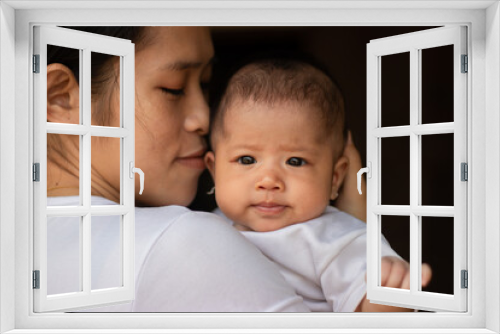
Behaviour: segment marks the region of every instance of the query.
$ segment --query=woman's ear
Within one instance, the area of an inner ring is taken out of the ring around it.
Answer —
[[[79,85],[73,73],[67,66],[58,63],[47,65],[47,120],[51,122],[64,123],[79,124]]]
[[[335,165],[334,170],[332,181],[332,188],[330,200],[335,200],[338,196],[338,192],[343,182],[346,175],[348,164],[349,166],[349,161],[345,156],[341,156],[337,161]]]
[[[204,159],[205,163],[205,164],[211,175],[213,180],[215,181],[215,156],[213,151],[208,151],[205,155]]]

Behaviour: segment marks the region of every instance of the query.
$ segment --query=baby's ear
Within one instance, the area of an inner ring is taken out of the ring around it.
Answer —
[[[205,164],[211,175],[213,180],[215,181],[215,156],[213,151],[208,151],[205,155],[204,159],[205,163]]]
[[[330,199],[335,200],[338,196],[338,192],[343,183],[345,176],[346,176],[347,168],[349,164],[349,160],[345,156],[341,156],[337,161],[335,165],[334,170],[332,181],[332,190]]]

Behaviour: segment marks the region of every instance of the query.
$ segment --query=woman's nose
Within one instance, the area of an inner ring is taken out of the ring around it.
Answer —
[[[198,133],[200,135],[205,135],[208,133],[209,125],[209,108],[206,100],[203,95],[201,90],[195,94],[191,97],[191,101],[186,106],[187,109],[184,128],[185,127],[186,131]]]
[[[284,183],[280,177],[275,173],[271,172],[268,172],[259,179],[256,183],[256,190],[278,191],[283,191],[285,187]]]

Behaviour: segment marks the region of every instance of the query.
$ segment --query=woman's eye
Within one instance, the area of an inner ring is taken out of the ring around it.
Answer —
[[[302,166],[306,164],[306,161],[304,159],[295,157],[293,157],[287,160],[287,164],[295,167],[298,166]]]
[[[162,92],[166,94],[169,94],[175,96],[179,96],[184,95],[184,90],[182,89],[178,89],[162,88]]]
[[[249,165],[255,163],[256,161],[253,157],[249,156],[243,156],[237,159],[238,163],[245,165]]]

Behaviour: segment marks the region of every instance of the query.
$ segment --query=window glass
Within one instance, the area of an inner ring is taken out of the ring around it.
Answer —
[[[381,242],[387,241],[390,245],[405,261],[410,262],[410,216],[399,216],[385,215],[380,217],[381,221],[381,232],[382,230]],[[385,276],[381,271],[380,276],[382,284]],[[382,265],[382,269],[384,269],[384,265]]]
[[[70,100],[69,95],[65,93],[65,89],[71,89],[75,87],[67,86],[77,84],[81,81],[80,74],[80,67],[81,61],[79,49],[51,45],[47,45],[47,62],[48,66],[47,73],[47,81],[52,83],[53,88],[47,91],[47,104],[49,108],[48,112],[51,119],[46,121],[54,123],[77,124],[81,124],[81,111],[79,107],[81,100],[81,93],[79,101]],[[65,70],[69,70],[74,79],[67,80],[67,78]],[[66,68],[61,68],[62,64]],[[68,107],[72,107],[71,111]]]
[[[422,205],[445,206],[454,206],[454,134],[447,134],[427,135],[421,136],[421,166],[422,170],[421,174],[422,190]]]
[[[99,216],[93,215],[91,218],[91,237],[92,247],[91,252],[92,290],[117,287],[123,286],[122,269],[122,264],[123,260],[122,251],[122,216]]]
[[[91,90],[92,117],[91,126],[101,126],[120,127],[121,121],[121,116],[120,109],[121,105],[120,66],[120,57],[96,52],[91,52],[92,73]],[[110,62],[113,66],[114,71],[108,70]]]
[[[454,63],[453,59],[454,51],[453,45],[448,45],[435,48],[430,48],[421,50],[421,99],[421,110],[422,114],[421,116],[422,124],[448,122],[453,122],[454,118],[454,80],[453,69]]]
[[[91,143],[92,151],[92,172],[91,176],[93,189],[92,190],[93,194],[98,194],[102,193],[102,187],[109,188],[107,184],[103,185],[104,180],[112,180],[113,177],[120,178],[115,183],[112,194],[105,194],[109,197],[113,197],[113,201],[117,203],[121,203],[121,179],[124,177],[120,171],[121,151],[122,153],[121,146],[122,141],[121,138],[106,137],[92,136]],[[98,165],[96,164],[101,161],[106,161],[105,164]],[[101,149],[102,146],[106,146],[106,150]]]
[[[453,266],[454,256],[454,221],[453,217],[421,217],[422,231],[422,261],[429,264],[432,268],[433,276],[429,285],[421,290],[425,291],[447,294],[453,294],[454,264]]]
[[[382,194],[381,201],[382,205],[410,205],[410,137],[406,136],[404,137],[397,137],[381,138],[381,190]]]
[[[51,279],[48,283],[47,292],[49,295],[82,291],[81,278],[82,273],[81,270],[81,249],[82,245],[81,240],[81,217],[49,217],[47,220],[47,267],[48,275]],[[59,249],[65,249],[65,252],[60,252]],[[65,238],[59,236],[64,234]]]
[[[80,197],[80,148],[81,136],[77,135],[55,134],[49,133],[47,136],[47,165],[46,172],[47,180],[52,181],[47,183],[47,206],[58,205],[56,206],[75,205],[75,201],[53,201],[54,197],[59,197],[69,194]],[[63,187],[60,186],[61,178],[71,179],[71,185]],[[81,197],[79,201],[81,206]]]
[[[381,56],[381,127],[408,125],[410,124],[410,52],[406,52],[396,54]]]

